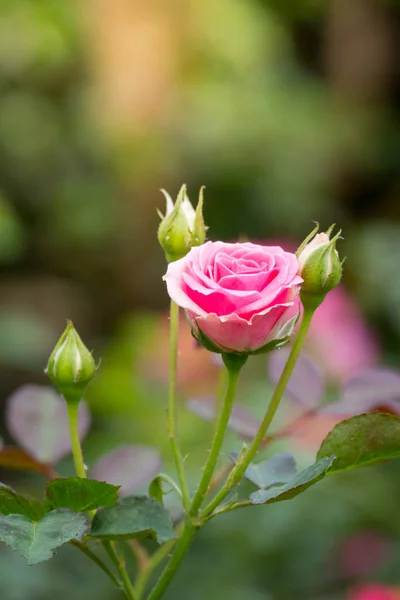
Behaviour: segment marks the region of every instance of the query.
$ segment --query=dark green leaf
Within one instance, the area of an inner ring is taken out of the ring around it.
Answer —
[[[34,522],[19,514],[10,514],[6,516],[0,516],[0,539],[26,558],[28,565],[36,564],[49,559],[53,556],[54,550],[73,539],[81,540],[87,528],[87,522],[84,515],[75,513],[67,509],[59,509],[48,513],[40,522]]]
[[[39,521],[44,515],[44,508],[42,503],[36,499],[18,494],[10,487],[0,483],[0,513],[4,516],[11,515],[22,515],[33,521]]]
[[[158,476],[154,478],[150,484],[149,489],[149,496],[161,504],[163,504],[163,491],[162,486],[163,478],[160,476]]]
[[[160,544],[175,537],[174,534],[172,523],[169,515],[165,508],[156,500],[142,496],[130,496],[120,500],[114,507],[101,509],[96,515],[93,521],[91,535],[95,537],[111,539],[117,539],[122,538],[126,539],[148,537],[155,538]]]
[[[115,486],[107,483],[89,479],[84,479],[76,477],[65,478],[55,479],[47,484],[46,493],[51,508],[68,508],[76,512],[81,512],[96,509],[100,507],[108,507],[117,504],[119,486]]]
[[[317,454],[317,459],[331,455],[335,455],[335,461],[330,469],[330,473],[369,465],[393,458],[400,457],[400,418],[391,415],[379,413],[370,413],[372,414],[359,415],[344,421],[335,426],[323,442]]]
[[[268,459],[259,463],[250,463],[244,475],[244,477],[261,489],[266,489],[270,487],[286,483],[295,477],[297,472],[295,458],[289,453],[281,453],[275,455]],[[231,458],[236,462],[238,453],[231,453]]]
[[[296,477],[283,486],[271,488],[267,490],[259,490],[255,492],[249,497],[252,504],[267,504],[287,500],[292,498],[298,495],[323,478],[332,464],[335,456],[323,458],[298,474]]]

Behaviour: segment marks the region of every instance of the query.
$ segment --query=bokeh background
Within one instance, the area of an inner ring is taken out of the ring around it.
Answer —
[[[331,395],[349,376],[378,363],[400,369],[400,75],[398,39],[400,28],[399,4],[386,0],[299,0],[295,2],[268,0],[1,0],[0,11],[0,404],[3,414],[9,395],[25,383],[47,384],[43,369],[51,350],[69,317],[102,365],[87,395],[94,423],[84,446],[89,465],[104,452],[122,443],[152,444],[165,455],[164,470],[173,474],[164,425],[168,350],[167,296],[161,279],[166,263],[156,240],[157,208],[163,209],[162,186],[174,196],[184,181],[195,204],[200,186],[206,184],[205,216],[210,239],[272,241],[296,248],[318,220],[324,228],[335,222],[344,230],[341,253],[347,257],[343,288],[320,311],[309,340],[309,351],[319,358]],[[173,600],[335,600],[356,598],[357,588],[374,583],[400,589],[399,462],[329,479],[292,502],[240,512],[216,520],[201,533],[166,598]],[[64,547],[52,562],[29,569],[13,551],[0,547],[0,596],[2,600],[111,599],[120,597],[84,559]],[[195,483],[209,437],[209,426],[186,408],[188,398],[214,394],[219,369],[206,352],[194,348],[187,326],[182,321],[180,378],[181,430],[191,481]],[[270,391],[265,358],[256,358],[243,377],[239,401],[261,415]],[[295,452],[301,463],[311,462],[319,441],[331,423],[313,422],[301,435],[277,445]],[[19,489],[40,490],[44,479],[3,469],[1,480]],[[61,464],[61,474],[73,473],[70,459]],[[228,440],[229,449],[238,449],[241,441],[233,435]],[[11,439],[3,423],[0,433],[8,443]]]

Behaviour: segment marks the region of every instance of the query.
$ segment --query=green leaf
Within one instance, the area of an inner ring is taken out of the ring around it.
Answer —
[[[286,484],[282,486],[270,488],[267,490],[259,490],[255,492],[249,497],[252,504],[269,504],[290,499],[300,494],[312,485],[316,483],[324,477],[331,466],[335,458],[334,456],[330,456],[321,459],[306,469],[301,472],[294,478]]]
[[[111,539],[129,539],[136,538],[151,537],[162,543],[174,538],[174,533],[171,519],[167,511],[160,503],[153,499],[142,496],[129,496],[120,500],[114,507],[101,509],[95,516],[92,525],[91,535],[95,537]]]
[[[160,476],[156,476],[152,481],[149,486],[149,496],[161,504],[163,504],[163,491],[162,486],[163,478]]]
[[[400,418],[391,415],[379,413],[370,413],[372,414],[359,415],[344,421],[335,426],[322,443],[317,455],[317,460],[330,455],[335,455],[335,460],[329,472],[332,473],[364,466],[395,458],[400,456]]]
[[[45,513],[43,505],[39,500],[18,494],[10,487],[0,483],[0,513],[4,516],[11,515],[22,515],[33,521],[38,521],[43,517]]]
[[[88,525],[84,515],[75,513],[67,509],[59,509],[49,513],[40,521],[34,522],[19,514],[10,514],[6,516],[0,516],[0,540],[4,542],[26,558],[28,565],[36,564],[49,559],[53,556],[54,550],[73,539],[81,540],[86,531]]]
[[[68,508],[75,512],[81,512],[96,509],[100,507],[107,507],[115,505],[118,500],[118,491],[120,486],[115,486],[107,483],[89,479],[84,479],[76,477],[64,478],[56,479],[48,483],[46,487],[46,495],[51,508]]]
[[[297,473],[295,458],[288,452],[277,454],[266,460],[259,463],[250,463],[244,475],[244,477],[261,489],[266,489],[270,487],[286,483],[294,478]],[[235,462],[237,461],[238,453],[231,453],[230,456]]]

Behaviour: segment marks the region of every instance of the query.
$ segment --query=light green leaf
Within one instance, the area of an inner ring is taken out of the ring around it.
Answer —
[[[152,481],[149,486],[149,496],[161,504],[163,504],[163,487],[162,489],[163,478],[160,476],[156,476]]]
[[[38,521],[43,517],[45,513],[43,505],[39,500],[18,494],[10,487],[0,483],[0,513],[5,516],[12,514],[17,515],[22,515],[33,521]]]
[[[6,516],[0,516],[0,540],[4,542],[26,558],[28,565],[36,564],[49,559],[53,556],[54,550],[73,539],[81,540],[86,531],[88,525],[84,515],[75,513],[67,509],[59,509],[49,513],[40,521],[34,522],[19,514],[10,514]]]
[[[158,502],[152,498],[141,496],[129,496],[120,500],[114,507],[101,509],[96,515],[93,521],[91,535],[95,537],[111,539],[129,539],[136,538],[151,537],[162,543],[174,538],[174,533],[171,519],[165,508]]]
[[[336,457],[329,471],[331,473],[352,469],[400,457],[400,418],[388,414],[378,413],[359,415],[344,421],[335,426],[322,443],[317,455],[317,460],[332,455]]]
[[[107,507],[115,505],[118,499],[118,491],[120,486],[115,486],[107,483],[89,479],[84,479],[76,477],[62,478],[53,480],[47,484],[46,491],[46,495],[51,508],[68,508],[76,512],[81,512],[96,509],[100,507]]]
[[[290,499],[300,494],[312,485],[316,483],[324,477],[334,461],[335,456],[329,456],[321,459],[306,469],[301,472],[294,478],[286,484],[282,486],[270,488],[266,490],[259,490],[255,492],[249,497],[252,504],[269,504]]]

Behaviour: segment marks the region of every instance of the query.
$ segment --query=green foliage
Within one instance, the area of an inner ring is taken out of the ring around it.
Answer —
[[[14,515],[22,515],[31,520],[34,521],[40,520],[44,515],[45,511],[41,502],[35,499],[22,495],[18,494],[10,487],[0,483],[0,512],[3,516]]]
[[[20,514],[10,514],[6,516],[0,516],[0,539],[24,556],[29,566],[50,559],[53,555],[55,549],[74,539],[81,540],[87,529],[87,523],[84,515],[75,513],[67,509],[58,509],[47,514],[42,520],[34,521]]]
[[[357,416],[339,423],[328,435],[322,444],[316,457],[320,459],[332,455],[336,457],[329,471],[331,473],[352,469],[380,462],[389,459],[400,457],[400,418],[391,415],[379,413],[371,413]]]
[[[285,500],[291,499],[305,491],[307,488],[321,480],[326,474],[333,463],[335,456],[322,458],[312,465],[298,474],[296,477],[283,486],[277,487],[273,487],[267,490],[259,490],[250,496],[250,500],[252,504],[268,504]]]
[[[96,509],[100,507],[109,507],[117,504],[119,486],[115,486],[107,483],[89,479],[84,479],[75,477],[57,479],[48,483],[46,489],[46,494],[48,502],[52,509],[63,508],[68,508],[75,512],[81,512]]]
[[[91,534],[93,537],[106,539],[127,539],[151,537],[162,543],[174,538],[174,533],[171,519],[165,508],[158,502],[155,499],[142,496],[130,496],[120,500],[114,507],[101,509],[95,516],[92,526]]]
[[[161,504],[163,504],[163,491],[162,486],[163,478],[160,476],[158,476],[154,478],[150,484],[149,489],[149,496]]]

